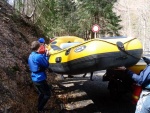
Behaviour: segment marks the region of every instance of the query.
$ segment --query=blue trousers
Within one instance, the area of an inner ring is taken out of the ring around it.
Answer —
[[[38,82],[34,83],[34,84],[37,89],[39,94],[38,103],[38,111],[40,111],[44,109],[44,107],[49,99],[51,95],[51,91],[50,88],[47,83],[46,80],[40,82],[36,83]]]
[[[135,113],[150,113],[150,91],[143,90],[141,93],[141,94],[136,106],[136,110]]]

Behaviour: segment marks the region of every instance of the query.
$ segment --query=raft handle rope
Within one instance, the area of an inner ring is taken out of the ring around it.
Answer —
[[[134,57],[136,59],[141,59],[133,55],[126,51],[122,42],[118,41],[116,44],[119,50],[130,56]]]

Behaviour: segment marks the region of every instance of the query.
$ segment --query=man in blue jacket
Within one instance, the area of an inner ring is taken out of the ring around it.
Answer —
[[[139,99],[136,106],[136,110],[135,113],[150,113],[150,59],[149,59],[145,57],[143,57],[143,59],[147,64],[146,68],[142,71],[141,71],[139,75],[138,75],[134,73],[130,70],[129,70],[124,67],[119,67],[120,69],[125,70],[136,83],[142,86],[142,91]]]
[[[31,73],[31,78],[35,86],[38,90],[39,94],[38,105],[38,112],[41,113],[44,111],[44,107],[46,104],[51,95],[51,91],[49,86],[48,85],[46,80],[47,76],[45,71],[46,69],[47,67],[48,69],[49,64],[47,58],[48,60],[47,56],[40,54],[39,53],[40,43],[37,41],[33,41],[31,45],[31,49],[32,51],[30,55],[29,54],[28,62]]]

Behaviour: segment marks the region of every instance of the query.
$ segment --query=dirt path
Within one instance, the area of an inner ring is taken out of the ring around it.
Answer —
[[[103,75],[105,71],[97,71],[99,72],[94,72],[93,81],[90,81],[89,74],[84,78],[83,79],[82,75],[74,75],[74,78],[65,78],[65,79],[61,81],[59,85],[54,86],[55,92],[59,101],[60,101],[62,109],[61,107],[61,113],[134,113],[134,107],[136,107],[128,102],[130,101],[126,101],[122,99],[119,100],[121,101],[115,101],[111,99],[107,87],[108,82],[103,82],[102,79],[102,75]]]

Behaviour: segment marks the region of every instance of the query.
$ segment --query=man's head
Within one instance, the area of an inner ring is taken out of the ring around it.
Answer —
[[[39,49],[40,45],[41,44],[37,41],[33,41],[31,44],[31,48],[33,51],[37,51]]]
[[[44,38],[39,38],[38,41],[40,43],[45,43],[45,42]]]

